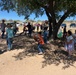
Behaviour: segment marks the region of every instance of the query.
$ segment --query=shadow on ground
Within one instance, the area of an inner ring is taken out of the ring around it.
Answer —
[[[63,45],[64,45],[63,42],[56,40],[58,41],[52,41],[52,42],[48,44],[43,46],[44,50],[45,50],[43,56],[44,61],[42,61],[42,68],[47,67],[45,66],[55,64],[57,66],[61,64],[62,62],[64,64],[62,68],[65,69],[70,67],[71,66],[75,67],[76,69],[76,66],[74,64],[76,61],[76,53],[75,51],[72,57],[73,58],[68,59],[68,57],[67,59],[68,53],[62,49]],[[13,50],[17,49],[18,50],[25,50],[21,52],[17,55],[16,55],[12,57],[16,58],[16,60],[22,60],[23,58],[35,56],[38,54],[37,45],[37,44],[34,40],[34,39],[24,36],[18,36],[13,39],[14,40],[13,43]],[[0,44],[0,54],[2,54],[7,51],[6,50],[7,45],[5,45],[2,41]]]
[[[72,57],[73,58],[68,59],[67,55],[68,57],[68,53],[61,48],[62,46],[63,48],[63,42],[54,41],[56,42],[52,42],[49,44],[43,46],[45,47],[43,47],[45,51],[43,55],[44,62],[43,60],[42,63],[42,68],[47,67],[45,66],[55,64],[57,66],[61,64],[62,62],[64,64],[62,68],[63,69],[70,68],[68,67],[72,66],[76,68],[76,66],[74,64],[76,61],[76,53],[75,51]],[[19,53],[18,55],[14,56],[12,56],[16,58],[16,60],[22,60],[22,59],[27,57],[36,56],[38,54],[37,47],[37,43],[34,43],[36,42],[32,39],[24,37],[26,36],[20,36],[22,37],[17,38],[19,39],[15,38],[16,40],[14,42],[15,46],[16,44],[15,48],[20,49],[24,49],[24,51]]]
[[[0,54],[4,54],[2,53],[6,52],[7,48],[5,39],[1,39],[1,36],[0,39]]]
[[[20,59],[21,60],[27,56],[29,57],[32,56],[36,56],[38,54],[37,45],[37,44],[34,39],[32,39],[28,37],[28,38],[24,36],[19,37],[17,40],[17,38],[13,39],[15,40],[14,43],[14,49],[23,49],[24,51],[19,53],[17,56],[12,56],[16,58],[16,60]],[[50,49],[46,46],[44,46],[44,49]],[[19,38],[21,40],[18,40]]]
[[[55,64],[57,66],[62,63],[63,63],[64,67],[63,65],[62,69],[70,68],[68,67],[72,66],[76,68],[76,66],[74,64],[76,61],[76,54],[75,52],[71,58],[66,57],[68,56],[68,53],[66,51],[62,50],[56,50],[54,51],[49,51],[45,53],[43,57],[44,59],[43,63],[42,61],[43,65],[42,63],[42,68],[46,67],[44,66]]]
[[[42,66],[43,69],[45,66],[55,64],[57,66],[62,63],[63,63],[64,67],[63,65],[62,69],[70,68],[68,67],[72,66],[76,68],[76,66],[74,64],[76,61],[76,51],[74,52],[71,58],[68,58],[68,53],[62,49],[63,45],[64,45],[63,42],[59,41],[54,41],[56,42],[52,42],[50,43],[54,46],[54,50],[49,50],[45,52],[44,57],[43,55],[44,61],[41,63],[43,63]],[[51,45],[51,47],[52,47],[52,46]]]

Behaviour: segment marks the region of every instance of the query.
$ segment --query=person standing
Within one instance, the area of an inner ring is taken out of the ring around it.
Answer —
[[[64,26],[63,33],[63,38],[65,39],[67,34],[66,33],[66,26]]]
[[[6,34],[7,38],[6,41],[7,39],[8,50],[11,50],[12,48],[13,36],[14,38],[13,29],[10,27],[13,27],[9,24],[7,25]]]
[[[47,28],[49,27],[45,27],[44,29],[43,36],[45,45],[46,43],[47,45],[48,33]]]
[[[18,30],[18,26],[17,28],[16,23],[17,25],[16,20],[13,25],[13,32],[14,36],[15,36]]]
[[[32,27],[30,23],[30,21],[27,26],[28,30],[28,34],[30,38],[31,37],[32,31]]]
[[[3,39],[4,38],[5,28],[6,27],[5,20],[2,20],[1,27],[1,33],[2,31],[1,38]]]

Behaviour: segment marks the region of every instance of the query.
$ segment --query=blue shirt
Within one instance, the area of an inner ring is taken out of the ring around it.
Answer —
[[[44,31],[43,34],[44,38],[47,38],[48,36],[48,31]]]
[[[7,36],[7,38],[13,38],[14,34],[13,36],[13,29],[9,28],[6,30]]]

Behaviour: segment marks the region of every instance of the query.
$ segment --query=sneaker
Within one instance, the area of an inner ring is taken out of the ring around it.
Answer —
[[[12,49],[8,48],[7,47],[7,51],[10,51]]]
[[[37,53],[40,55],[41,55],[44,53],[42,52]]]

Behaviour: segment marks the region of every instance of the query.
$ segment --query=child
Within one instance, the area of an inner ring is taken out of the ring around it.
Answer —
[[[68,51],[69,57],[70,58],[72,54],[72,52],[74,49],[74,43],[72,35],[72,32],[69,30],[67,33],[65,45],[66,50]]]
[[[44,45],[44,41],[42,37],[41,32],[38,32],[38,41],[37,39],[38,43],[38,46],[39,54],[42,54],[43,53],[43,49],[42,46]]]
[[[12,40],[14,35],[13,34],[13,29],[10,27],[13,27],[9,24],[8,23],[6,32],[7,38],[7,40],[8,50],[11,50],[12,48]]]
[[[45,27],[44,30],[43,35],[44,39],[44,43],[47,43],[48,34],[47,27]]]
[[[43,50],[42,46],[44,45],[44,41],[42,37],[41,32],[39,32],[37,33],[39,34],[34,36],[35,41],[39,42],[38,43],[38,46],[39,54],[43,54]]]

